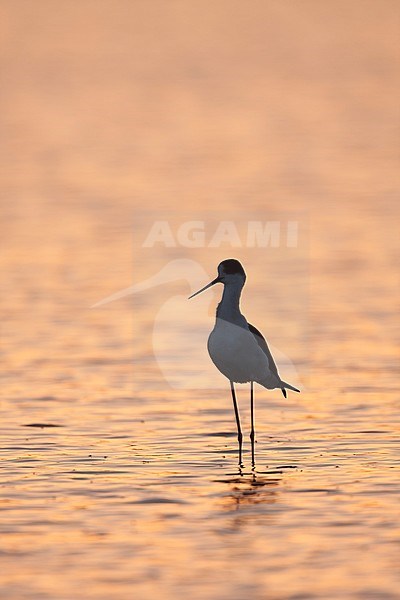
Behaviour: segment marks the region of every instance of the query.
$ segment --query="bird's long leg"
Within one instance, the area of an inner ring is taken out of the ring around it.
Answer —
[[[255,468],[255,438],[254,417],[254,398],[253,381],[251,381],[251,399],[250,397],[251,403],[251,431],[250,435],[251,443],[252,465],[253,468]]]
[[[234,408],[237,427],[238,434],[239,452],[239,467],[242,467],[242,440],[243,438],[241,429],[240,420],[234,385],[233,381],[230,381],[231,390]]]

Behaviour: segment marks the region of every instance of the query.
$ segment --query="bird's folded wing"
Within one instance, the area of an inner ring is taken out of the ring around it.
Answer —
[[[258,345],[267,357],[268,358],[269,370],[275,375],[279,378],[278,370],[267,343],[265,339],[261,333],[256,327],[249,323],[248,324],[249,330],[253,335]]]

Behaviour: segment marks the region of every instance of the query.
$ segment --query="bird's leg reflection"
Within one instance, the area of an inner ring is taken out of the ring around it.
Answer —
[[[257,478],[254,474],[252,479],[237,481],[230,491],[229,495],[225,497],[224,502],[226,510],[231,511],[235,513],[229,523],[229,529],[237,531],[246,526],[256,517],[258,521],[262,519],[269,521],[274,518],[274,511],[269,509],[269,505],[272,505],[279,501],[279,493],[278,488],[280,481],[279,479],[269,479]],[[242,510],[249,507],[253,507],[254,511]]]
[[[237,403],[234,385],[233,381],[230,381],[231,390],[234,408],[237,427],[238,434],[239,454],[238,465],[239,463],[239,471],[243,467],[242,458],[242,440],[243,438],[241,429],[239,413]]]
[[[255,438],[254,417],[254,398],[253,381],[251,381],[251,386],[250,390],[251,394],[251,434],[250,432],[251,445],[252,468],[253,471],[255,468]]]

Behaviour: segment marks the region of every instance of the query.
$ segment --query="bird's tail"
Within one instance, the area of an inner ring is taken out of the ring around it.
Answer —
[[[266,377],[261,380],[257,380],[257,384],[258,383],[268,389],[272,389],[279,388],[281,389],[284,396],[286,397],[286,392],[285,388],[300,393],[300,390],[290,384],[283,381],[278,377],[270,375],[269,377]]]
[[[300,390],[290,384],[287,383],[281,380],[280,382],[282,390],[286,388],[296,392],[300,393]]]

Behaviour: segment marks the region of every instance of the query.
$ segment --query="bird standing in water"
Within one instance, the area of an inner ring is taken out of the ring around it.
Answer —
[[[301,391],[282,380],[279,375],[277,367],[264,337],[253,325],[249,324],[240,311],[240,300],[241,292],[246,280],[246,274],[240,262],[235,259],[228,259],[221,262],[218,266],[218,276],[204,287],[192,295],[190,299],[217,283],[222,283],[224,287],[222,299],[217,308],[215,325],[208,339],[208,351],[211,359],[221,373],[227,377],[230,383],[238,434],[239,450],[239,466],[242,467],[242,433],[234,383],[243,383],[250,382],[251,418],[251,431],[250,435],[251,443],[252,465],[255,468],[254,392],[253,387],[256,382],[268,389],[280,388],[286,399],[286,388],[296,392]]]

